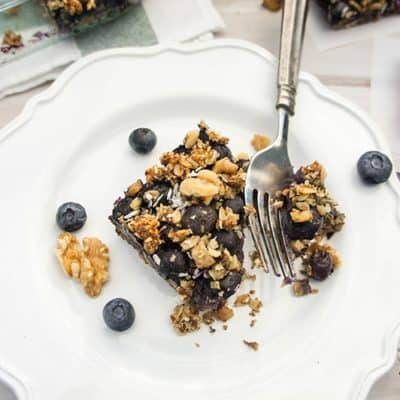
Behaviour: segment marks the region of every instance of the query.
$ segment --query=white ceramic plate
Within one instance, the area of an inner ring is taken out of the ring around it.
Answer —
[[[375,187],[365,187],[357,177],[355,165],[360,154],[369,149],[386,148],[375,127],[361,111],[325,88],[312,76],[303,73],[299,87],[297,113],[291,125],[290,150],[296,166],[317,159],[327,167],[329,187],[348,217],[346,228],[332,240],[343,258],[343,266],[331,279],[320,285],[320,294],[299,299],[291,296],[272,275],[259,275],[254,286],[265,304],[256,327],[250,329],[248,312],[241,308],[225,333],[219,325],[213,336],[206,330],[180,338],[171,329],[168,315],[177,301],[174,291],[140,260],[130,247],[117,237],[107,218],[116,197],[154,161],[161,152],[173,148],[201,118],[232,138],[231,145],[235,151],[248,150],[252,134],[259,131],[274,135],[276,124],[274,107],[275,91],[275,60],[264,50],[248,43],[233,41],[217,41],[187,46],[113,50],[97,53],[73,65],[46,91],[29,102],[23,113],[0,133],[0,160],[2,227],[0,232],[2,284],[0,295],[0,360],[3,378],[13,387],[20,399],[48,400],[61,399],[205,399],[364,399],[373,382],[388,369],[394,360],[400,320],[399,291],[400,283],[397,250],[399,244],[398,191],[395,181]],[[68,200],[74,200],[86,205],[89,217],[79,236],[92,235],[100,237],[109,245],[112,259],[111,280],[98,299],[89,299],[78,284],[65,278],[52,253],[58,231],[54,221],[57,205]],[[116,334],[105,328],[101,314],[104,303],[114,296],[126,297],[135,305],[137,316],[134,328],[123,334]],[[150,127],[158,133],[159,143],[151,156],[138,156],[130,150],[127,140],[130,130],[140,126]],[[242,344],[243,339],[259,341],[261,349],[256,353]]]

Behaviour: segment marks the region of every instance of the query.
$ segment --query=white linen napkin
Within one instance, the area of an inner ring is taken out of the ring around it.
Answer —
[[[312,2],[309,15],[309,19],[307,23],[307,30],[316,46],[317,46],[319,50],[326,50],[338,47],[342,47],[359,41],[380,37],[391,34],[400,33],[400,16],[398,15],[384,17],[377,21],[368,23],[350,28],[339,30],[334,30],[329,26],[321,9],[315,2]]]
[[[382,38],[374,41],[371,82],[371,111],[374,118],[380,126],[387,139],[390,146],[396,167],[396,171],[400,171],[400,53],[398,50],[400,47],[400,38]]]
[[[135,13],[144,15],[133,15],[127,18],[122,17],[112,22],[105,27],[95,28],[102,30],[100,35],[90,32],[82,38],[62,40],[24,56],[0,65],[0,99],[8,95],[24,91],[56,78],[65,67],[82,56],[96,50],[113,47],[146,45],[171,41],[185,41],[200,38],[205,39],[224,27],[223,21],[210,0],[142,0],[142,7],[136,7]]]

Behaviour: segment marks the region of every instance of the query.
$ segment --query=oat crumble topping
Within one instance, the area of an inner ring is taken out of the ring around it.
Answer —
[[[252,349],[252,350],[257,351],[259,348],[259,343],[254,341],[251,341],[243,340],[243,343]]]
[[[202,120],[196,130],[190,130],[185,136],[182,144],[176,148],[161,155],[159,164],[152,166],[145,171],[145,183],[138,179],[128,187],[124,198],[118,199],[114,206],[113,214],[110,218],[119,234],[141,253],[144,259],[165,279],[175,288],[184,302],[174,310],[171,320],[176,330],[182,334],[188,333],[199,328],[201,323],[209,325],[217,320],[226,321],[233,317],[234,311],[226,305],[227,299],[235,293],[244,275],[243,258],[243,230],[247,212],[253,211],[244,207],[243,193],[249,156],[243,152],[234,158],[228,146],[228,138],[210,129]]]
[[[271,142],[270,138],[268,136],[260,134],[255,134],[252,139],[251,144],[253,147],[255,151],[259,151],[269,146]]]
[[[22,37],[21,34],[19,34],[11,30],[6,30],[4,33],[3,39],[2,43],[12,48],[18,48],[22,46],[23,45],[22,41]]]

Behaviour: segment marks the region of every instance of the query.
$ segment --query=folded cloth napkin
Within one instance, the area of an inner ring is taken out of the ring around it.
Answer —
[[[65,67],[82,56],[97,50],[115,47],[134,46],[142,46],[171,41],[185,41],[193,39],[206,37],[224,27],[223,21],[214,7],[211,0],[143,0],[141,4],[133,6],[126,14],[111,22],[91,30],[76,37],[52,42],[20,57],[9,56],[6,62],[0,63],[0,98],[35,87],[46,81],[56,78]],[[29,14],[29,2],[26,6]]]
[[[400,53],[398,50],[400,47],[400,38],[382,38],[374,41],[374,45],[372,62],[371,95],[371,111],[374,118],[381,128],[386,137],[392,153],[396,167],[396,171],[400,171],[400,73]]]

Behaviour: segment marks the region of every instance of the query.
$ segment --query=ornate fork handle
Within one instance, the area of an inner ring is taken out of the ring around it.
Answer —
[[[308,0],[285,0],[282,18],[281,33],[278,74],[278,91],[276,107],[286,109],[290,115],[294,115],[295,105],[295,101],[301,56],[308,6]]]

